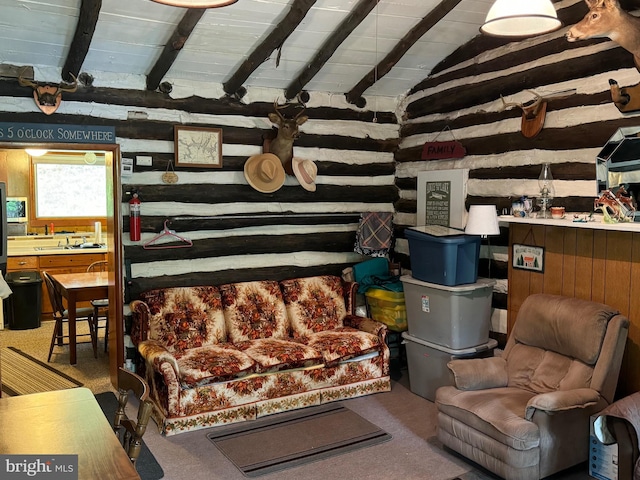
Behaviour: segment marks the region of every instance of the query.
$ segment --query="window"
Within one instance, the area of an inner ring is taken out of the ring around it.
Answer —
[[[40,157],[31,157],[32,197],[31,201],[30,222],[34,225],[43,225],[54,220],[58,224],[80,224],[85,219],[89,223],[107,217],[107,172],[104,152],[50,152]]]

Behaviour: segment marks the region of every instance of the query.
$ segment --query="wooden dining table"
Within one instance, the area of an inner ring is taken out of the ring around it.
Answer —
[[[77,305],[80,302],[108,298],[108,272],[95,271],[93,272],[67,273],[61,273],[51,274],[51,277],[56,287],[64,298],[67,300],[69,336],[70,364],[75,365],[77,361],[76,315]]]
[[[51,461],[53,466],[68,467],[59,455],[77,455],[77,471],[79,480],[134,480],[140,477],[112,428],[91,390],[84,387],[33,394],[0,398],[0,423],[2,431],[0,438],[0,454],[15,456],[10,458],[13,463],[20,463],[22,456],[35,455],[44,463]],[[0,478],[3,478],[3,469],[8,468],[3,462],[0,466]]]

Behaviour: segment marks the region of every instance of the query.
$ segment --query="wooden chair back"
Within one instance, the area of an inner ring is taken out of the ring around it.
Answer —
[[[115,415],[113,427],[129,457],[134,465],[140,454],[142,442],[142,438],[146,430],[152,411],[153,406],[149,398],[149,387],[146,381],[138,375],[121,367],[118,372],[118,407]],[[139,405],[136,420],[130,419],[125,412],[129,394],[131,390],[139,401]]]
[[[88,266],[86,271],[88,272],[97,271],[95,272],[102,271],[100,272],[108,271],[108,261],[104,260],[100,260],[102,261],[97,261],[92,263]]]
[[[53,312],[54,318],[63,318],[65,309],[63,303],[62,298],[62,294],[57,290],[53,281],[50,275],[47,271],[42,271],[41,273],[45,283],[47,290],[50,302],[53,308]]]

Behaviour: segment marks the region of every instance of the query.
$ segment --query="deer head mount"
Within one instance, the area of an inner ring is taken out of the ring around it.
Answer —
[[[618,0],[584,0],[590,10],[583,19],[566,32],[566,38],[569,42],[604,37],[609,38],[634,55],[634,60],[636,67],[640,72],[640,18],[631,15],[622,9]]]
[[[522,135],[527,138],[533,138],[539,134],[543,127],[546,117],[547,101],[553,98],[564,98],[569,96],[575,94],[576,90],[572,89],[553,93],[543,96],[532,90],[526,90],[534,95],[534,98],[526,103],[506,102],[502,96],[500,97],[503,104],[502,111],[506,110],[512,107],[517,107],[522,110],[521,131]]]
[[[56,85],[54,84],[42,84],[28,80],[22,78],[22,75],[19,76],[18,81],[21,86],[25,86],[33,88],[33,95],[36,104],[41,111],[47,115],[51,115],[57,110],[61,103],[62,97],[62,92],[75,92],[78,86],[76,77],[72,74],[70,74],[74,81],[72,84],[61,83]]]
[[[268,113],[269,120],[278,126],[277,137],[265,143],[264,153],[272,153],[276,155],[282,163],[286,173],[290,175],[294,174],[292,166],[293,150],[293,142],[299,135],[299,126],[308,121],[308,116],[303,116],[302,114],[306,108],[306,105],[300,101],[296,104],[292,104],[286,103],[280,106],[275,99],[274,104],[275,113]],[[286,118],[281,112],[285,109],[292,106],[300,106],[303,108],[292,118]]]

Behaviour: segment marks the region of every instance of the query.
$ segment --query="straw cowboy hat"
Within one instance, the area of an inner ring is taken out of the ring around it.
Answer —
[[[301,186],[305,189],[312,192],[316,191],[315,181],[317,174],[317,167],[314,162],[310,160],[300,159],[294,157],[292,160],[293,171]]]
[[[285,172],[280,160],[276,155],[269,153],[264,153],[252,156],[245,162],[244,169],[244,174],[247,181],[254,189],[262,193],[271,193],[276,191],[283,186],[285,179]]]

